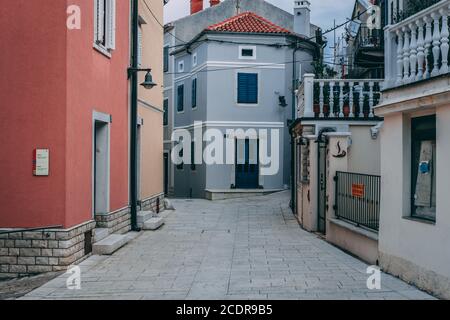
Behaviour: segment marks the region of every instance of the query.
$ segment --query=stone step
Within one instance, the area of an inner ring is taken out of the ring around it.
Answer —
[[[100,255],[110,255],[128,243],[129,239],[126,235],[125,235],[114,234],[110,235],[104,239],[96,243],[94,243],[93,248],[93,254]]]
[[[139,211],[137,215],[137,221],[138,227],[142,228],[144,223],[153,217],[154,213],[150,211]]]
[[[93,243],[96,243],[104,239],[109,236],[109,230],[106,228],[95,228],[94,230],[93,239]]]
[[[160,228],[165,222],[163,218],[158,217],[154,217],[144,222],[143,226],[143,230],[156,230]]]

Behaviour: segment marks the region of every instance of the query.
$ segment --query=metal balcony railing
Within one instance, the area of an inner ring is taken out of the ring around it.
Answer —
[[[448,58],[449,50],[449,26],[450,0],[443,0],[415,14],[396,24],[386,27],[385,32],[385,70],[386,78],[385,87],[390,88],[432,78],[449,72]]]
[[[378,231],[379,227],[380,211],[380,196],[381,192],[380,181],[380,176],[361,174],[346,172],[337,172],[335,178],[335,213],[337,218],[353,223],[360,227],[365,227],[374,231]]]

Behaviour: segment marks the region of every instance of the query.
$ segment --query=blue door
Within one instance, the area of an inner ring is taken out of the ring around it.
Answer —
[[[236,188],[241,189],[255,189],[259,188],[259,162],[258,158],[259,150],[259,141],[255,139],[255,140],[246,139],[244,140],[237,140],[236,143]]]

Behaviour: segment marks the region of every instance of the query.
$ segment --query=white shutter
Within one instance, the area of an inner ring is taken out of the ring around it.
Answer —
[[[245,164],[245,140],[243,139],[237,139],[237,164]]]
[[[98,26],[99,24],[99,0],[94,0],[94,41],[96,44],[99,38],[98,32],[99,30]]]
[[[254,139],[250,139],[249,142],[249,164],[257,164],[258,162],[258,140]]]
[[[103,43],[103,41],[105,33],[104,26],[105,12],[104,1],[102,0],[97,0],[97,35],[96,42],[99,43]]]
[[[106,34],[106,45],[108,49],[110,49],[114,50],[116,46],[115,38],[116,28],[116,0],[106,0],[107,5],[106,20],[107,29]]]

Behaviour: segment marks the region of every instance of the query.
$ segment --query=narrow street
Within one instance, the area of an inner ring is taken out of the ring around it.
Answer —
[[[367,265],[327,243],[315,235],[302,230],[288,208],[289,194],[284,192],[268,196],[212,202],[204,200],[172,200],[177,211],[166,211],[166,223],[159,231],[142,233],[135,240],[111,256],[92,256],[81,264],[81,290],[67,290],[66,285],[67,275],[60,276],[27,295],[23,299],[264,299],[432,299],[432,297],[389,275],[382,274],[380,290],[369,290],[366,285],[367,277]]]

